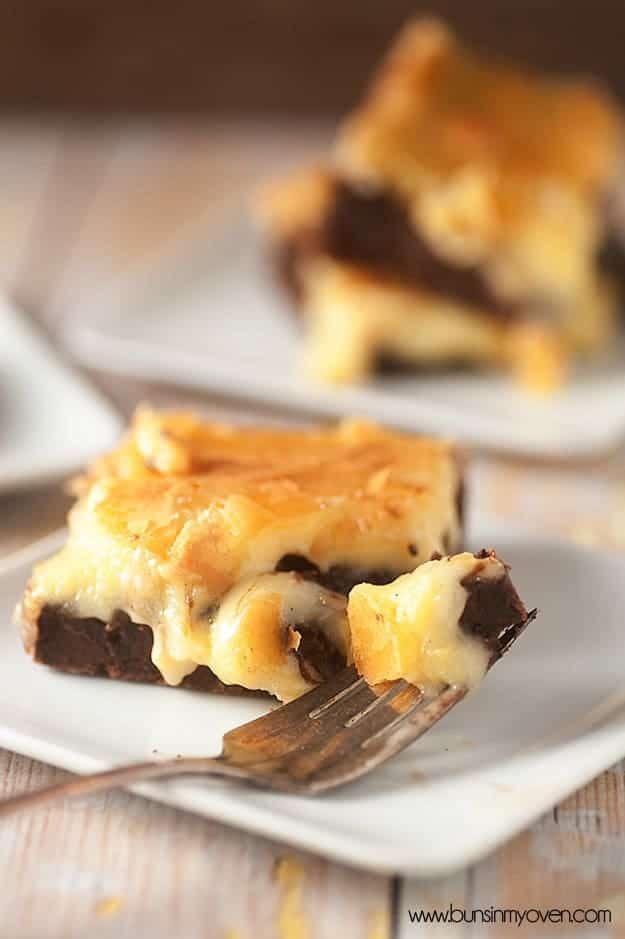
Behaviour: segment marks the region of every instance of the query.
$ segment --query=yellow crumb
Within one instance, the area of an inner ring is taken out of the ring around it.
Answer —
[[[100,899],[95,905],[95,912],[100,915],[114,915],[120,911],[124,904],[123,898],[115,896]]]
[[[379,910],[373,912],[370,917],[370,927],[367,939],[390,939],[391,932],[390,925],[390,917],[387,910]]]
[[[281,939],[309,939],[310,932],[301,907],[302,885],[304,878],[304,869],[301,863],[294,858],[289,856],[281,858],[277,863],[275,870],[275,878],[281,888],[282,893],[281,904],[278,920],[278,932]]]
[[[230,929],[224,934],[224,939],[241,939],[241,935],[239,931],[234,929]]]

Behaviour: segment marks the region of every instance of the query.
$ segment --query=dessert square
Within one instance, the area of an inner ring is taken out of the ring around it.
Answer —
[[[355,583],[386,584],[438,553],[454,553],[462,547],[462,458],[452,443],[393,432],[357,420],[310,430],[259,429],[207,423],[184,413],[159,413],[142,407],[122,444],[74,484],[78,500],[70,512],[68,541],[59,553],[36,567],[17,614],[26,649],[37,661],[71,672],[188,686],[210,691],[263,691],[289,701],[351,661],[351,640],[346,598]]]
[[[265,190],[259,211],[272,243],[278,271],[304,314],[309,372],[325,381],[358,382],[383,365],[415,366],[463,363],[509,369],[527,386],[546,390],[563,382],[572,359],[596,352],[608,342],[614,330],[616,298],[613,283],[601,266],[603,250],[611,235],[610,201],[619,186],[623,147],[622,115],[608,94],[590,81],[548,78],[484,58],[465,48],[442,22],[427,19],[411,22],[398,37],[360,104],[341,126],[329,165],[302,172]]]

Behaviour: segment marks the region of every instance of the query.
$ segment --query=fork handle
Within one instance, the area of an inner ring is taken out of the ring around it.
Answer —
[[[129,765],[100,772],[77,776],[66,781],[5,799],[0,801],[0,818],[21,810],[38,806],[57,799],[79,796],[128,786],[143,781],[171,776],[197,774],[252,780],[251,774],[245,769],[232,765],[221,757],[206,758],[202,757],[184,757]]]

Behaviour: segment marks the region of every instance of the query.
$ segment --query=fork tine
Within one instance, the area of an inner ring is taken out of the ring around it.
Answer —
[[[329,701],[347,694],[353,686],[362,685],[364,680],[360,676],[352,664],[299,698],[277,707],[273,710],[228,732],[223,739],[236,740],[243,745],[248,738],[256,740],[261,732],[263,736],[270,737],[275,734],[280,734],[296,722],[308,719],[311,711],[317,708],[325,708]]]
[[[347,715],[337,709],[332,709],[317,737],[304,741],[302,745],[283,756],[281,768],[290,778],[308,782],[330,766],[350,762],[353,754],[359,753],[359,762],[364,758],[359,752],[363,743],[378,733],[385,733],[388,727],[403,719],[416,708],[423,697],[421,690],[403,681],[399,681],[376,697],[372,689],[372,699],[356,712]]]
[[[318,718],[326,711],[342,699],[351,694],[366,682],[364,678],[361,678],[327,698],[322,704],[314,708],[309,712],[308,717],[313,720]]]
[[[491,657],[489,664],[489,668],[505,654],[525,630],[536,618],[538,614],[538,608],[533,608],[527,615],[526,619],[503,629],[498,638],[498,646],[497,650]]]
[[[284,759],[287,755],[315,750],[319,751],[346,726],[350,726],[380,708],[375,724],[381,726],[396,715],[395,711],[388,712],[388,707],[382,710],[382,705],[391,705],[403,690],[410,689],[410,696],[420,693],[403,681],[372,687],[363,679],[358,677],[355,669],[351,668],[344,671],[312,692],[286,705],[274,712],[233,730],[224,737],[224,756],[239,762],[243,759],[248,763],[266,760]]]
[[[408,713],[400,715],[391,722],[363,740],[358,747],[346,749],[345,758],[332,761],[321,762],[304,778],[308,792],[316,794],[358,779],[385,762],[424,734],[452,709],[467,693],[465,688],[449,687],[434,697],[423,697],[415,703]]]
[[[349,698],[351,710],[357,710],[375,698],[375,694],[363,679],[359,677],[355,667],[350,666],[303,696],[257,719],[234,729],[224,736],[224,754],[231,756],[236,751],[238,759],[242,749],[259,754],[273,757],[287,752],[320,735],[324,731],[326,724],[324,717],[338,706],[346,707]]]
[[[374,710],[384,705],[391,704],[393,700],[401,694],[405,694],[406,686],[406,682],[396,682],[386,691],[379,695],[372,701],[360,710],[345,720],[343,724],[344,728],[350,728],[371,715]],[[419,697],[422,697],[418,688]]]

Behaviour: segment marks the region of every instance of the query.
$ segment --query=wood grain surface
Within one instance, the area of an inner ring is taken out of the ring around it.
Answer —
[[[612,911],[612,928],[587,925],[574,934],[588,936],[625,935],[625,773],[621,763],[570,798],[485,861],[452,877],[422,883],[366,874],[122,793],[55,805],[5,821],[0,828],[0,938],[133,937],[200,939],[383,939],[449,935],[508,936],[516,927],[471,925],[448,927],[410,923],[408,910],[459,907],[555,908],[602,907]],[[64,315],[80,315],[92,288],[138,264],[159,263],[173,237],[190,245],[254,187],[258,179],[282,165],[318,154],[327,136],[327,127],[233,123],[199,124],[98,124],[6,122],[0,126],[0,279],[54,338]],[[569,467],[476,457],[476,495],[484,510],[592,544],[607,539],[616,550],[625,549],[625,462],[621,452],[599,463]],[[0,554],[5,554],[61,525],[69,503],[60,486],[0,498]],[[126,416],[139,400],[150,399],[157,404],[188,403],[213,416],[238,418],[252,409],[226,400],[92,374]],[[62,771],[0,750],[0,796],[61,779]],[[518,929],[523,936],[571,935],[569,926]]]

